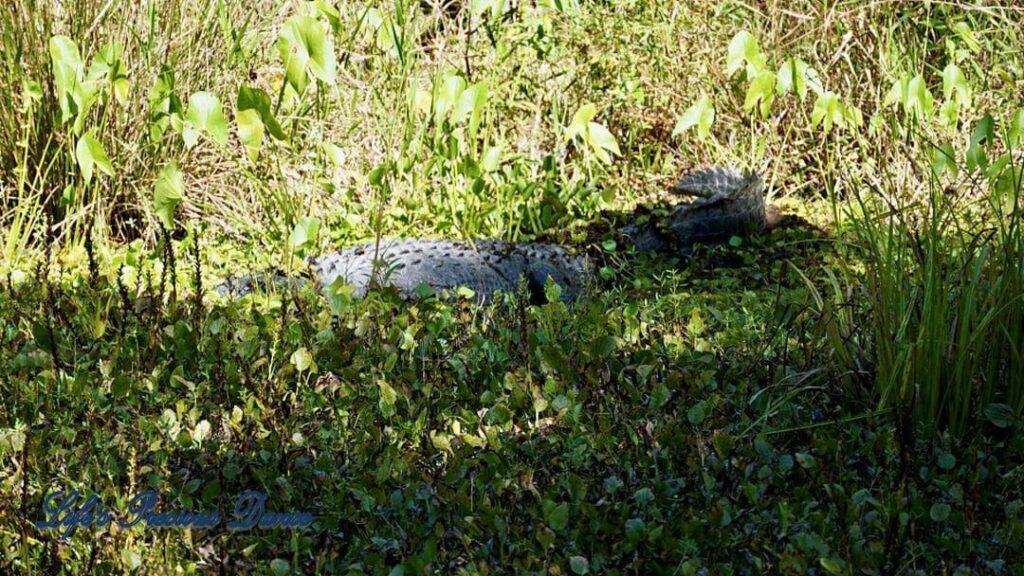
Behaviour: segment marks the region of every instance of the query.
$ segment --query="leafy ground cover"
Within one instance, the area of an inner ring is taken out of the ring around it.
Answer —
[[[1024,568],[1024,440],[1019,419],[1024,403],[1024,234],[1020,231],[1024,73],[1022,11],[1010,5],[778,2],[744,3],[582,2],[357,3],[353,2],[15,2],[0,5],[0,220],[4,234],[0,289],[0,573],[697,574],[1020,574]],[[210,290],[224,276],[267,267],[296,271],[305,256],[387,234],[559,241],[592,253],[599,269],[588,296],[573,306],[508,294],[487,308],[437,294],[409,304],[386,290],[359,301],[309,288],[224,302]],[[656,218],[666,185],[689,166],[737,163],[763,172],[772,202],[793,216],[769,234],[700,249],[687,263],[632,254],[608,231],[636,207]],[[67,537],[35,528],[45,495],[61,489],[94,493],[116,511],[143,489],[157,490],[162,508],[229,512],[241,491],[263,490],[270,510],[310,510],[318,522],[306,530],[185,530],[82,528]]]

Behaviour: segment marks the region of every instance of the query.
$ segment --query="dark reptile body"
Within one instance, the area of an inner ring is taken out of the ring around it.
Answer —
[[[473,290],[478,301],[485,302],[497,291],[513,292],[524,278],[533,300],[541,300],[548,277],[562,287],[561,299],[571,301],[579,295],[591,275],[591,266],[586,256],[554,244],[532,243],[515,244],[497,240],[481,240],[474,243],[439,239],[398,239],[360,245],[338,252],[309,259],[309,269],[320,288],[330,286],[339,279],[354,288],[354,296],[361,297],[373,286],[393,286],[405,298],[416,298],[416,287],[425,284],[439,291],[464,286]],[[765,224],[765,203],[760,176],[718,167],[689,174],[673,186],[671,192],[696,197],[695,201],[677,204],[666,217],[625,225],[618,231],[624,242],[638,251],[686,256],[696,243],[715,243],[761,231]],[[301,280],[251,275],[228,281],[216,289],[222,295],[243,296],[266,283],[300,285]]]

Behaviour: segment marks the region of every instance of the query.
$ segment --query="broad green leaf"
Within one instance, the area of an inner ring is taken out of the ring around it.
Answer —
[[[846,118],[847,114],[843,105],[840,101],[837,95],[831,92],[825,92],[816,99],[811,118],[813,126],[823,125],[825,132],[828,133],[834,124],[841,127],[845,126]]]
[[[485,11],[490,10],[492,19],[505,12],[505,0],[472,0],[470,4],[470,11],[473,16],[478,16]]]
[[[122,60],[122,48],[118,42],[113,41],[101,47],[89,68],[87,76],[88,80],[109,82],[112,88],[117,101],[123,105],[127,102],[129,83],[125,67]]]
[[[835,576],[840,576],[845,573],[843,567],[839,563],[839,562],[833,559],[825,557],[821,557],[818,562],[826,572]]]
[[[569,562],[570,568],[574,574],[581,575],[585,575],[589,573],[590,569],[589,561],[584,556],[572,556]]]
[[[251,160],[256,161],[262,146],[265,128],[258,112],[253,109],[245,109],[236,111],[236,122],[238,129],[239,138],[245,146],[247,154]]]
[[[486,172],[493,172],[499,168],[503,157],[503,151],[502,146],[498,145],[489,148],[485,154],[481,163],[482,169]]]
[[[174,227],[174,212],[177,206],[183,198],[184,188],[183,176],[175,161],[170,161],[159,173],[154,186],[154,211],[168,230]]]
[[[198,133],[203,132],[209,135],[212,140],[221,145],[226,144],[228,139],[228,128],[227,121],[223,113],[220,101],[214,94],[207,92],[197,92],[190,95],[183,137],[187,148],[194,146],[198,138]]]
[[[458,123],[469,120],[468,127],[471,136],[476,134],[481,118],[482,111],[486,103],[488,95],[488,89],[486,83],[482,82],[474,84],[463,91],[459,96],[458,101],[452,114],[452,121]]]
[[[943,81],[943,89],[944,99],[949,100],[955,95],[958,102],[965,105],[969,104],[970,100],[970,91],[965,78],[960,68],[951,62],[945,68],[942,73]]]
[[[336,81],[336,58],[332,39],[322,24],[312,17],[297,15],[290,18],[283,27],[278,44],[282,60],[286,67],[286,77],[296,91],[300,94],[304,91],[308,81],[307,73],[328,85],[334,85]]]
[[[596,115],[596,106],[591,103],[586,103],[578,109],[566,131],[566,140],[578,137],[586,142],[598,158],[603,162],[608,163],[612,161],[610,154],[621,155],[615,138],[605,126],[591,121]]]
[[[552,530],[559,531],[563,530],[567,527],[569,519],[569,508],[567,503],[562,503],[554,506],[545,506],[545,515],[547,523]]]
[[[1009,428],[1018,422],[1018,416],[1012,407],[1006,404],[998,403],[992,403],[987,405],[983,409],[983,413],[987,420],[999,428]]]
[[[204,419],[197,423],[197,424],[193,429],[191,433],[193,441],[197,444],[201,443],[211,435],[212,426],[208,420]]]
[[[925,82],[923,76],[919,74],[909,81],[905,98],[904,106],[906,113],[910,116],[915,116],[920,119],[927,120],[932,118],[934,99]]]
[[[745,99],[744,106],[745,111],[750,112],[760,103],[759,110],[762,117],[765,118],[769,115],[771,105],[774,101],[776,80],[775,74],[768,70],[764,70],[757,74],[749,84]]]
[[[610,164],[612,160],[608,153],[616,155],[621,155],[617,142],[613,135],[608,131],[606,127],[598,123],[590,122],[588,126],[589,135],[588,140],[596,155],[605,163]]]
[[[936,178],[940,177],[944,172],[948,171],[953,177],[957,176],[959,169],[956,161],[954,149],[951,144],[947,142],[941,146],[932,149],[932,164],[931,162],[932,171]]]
[[[811,87],[817,94],[821,94],[821,86],[816,71],[800,58],[791,58],[782,65],[777,74],[776,91],[780,96],[794,90],[802,102],[806,96],[809,84],[809,76],[812,76],[813,80]]]
[[[1010,124],[1007,132],[1010,146],[1017,147],[1024,141],[1024,108],[1016,111],[1010,119]]]
[[[75,134],[81,134],[84,129],[84,123],[90,109],[95,100],[97,83],[84,79],[84,65],[76,44],[65,36],[53,36],[49,42],[49,46],[55,82],[56,94],[61,111],[61,124],[66,123],[74,119],[73,130]]]
[[[320,223],[319,219],[312,217],[305,217],[298,222],[294,228],[289,238],[289,245],[292,251],[297,251],[310,246],[316,241]]]
[[[948,99],[939,107],[939,118],[941,125],[949,129],[955,129],[959,121],[960,107],[957,100],[953,99]]]
[[[239,90],[235,108],[239,111],[248,110],[254,110],[258,115],[260,121],[270,134],[277,140],[286,140],[287,136],[271,111],[271,98],[265,91],[259,88],[246,86],[242,86]]]
[[[270,569],[273,576],[289,576],[291,573],[291,567],[289,562],[283,559],[278,558],[271,561],[270,565]]]
[[[346,155],[344,149],[333,143],[329,142],[325,142],[321,145],[325,155],[335,166],[341,167],[345,165]]]
[[[41,86],[37,81],[26,78],[22,78],[22,104],[21,108],[23,112],[30,110],[39,102],[43,99],[43,91]]]
[[[299,349],[295,350],[291,356],[290,361],[295,367],[298,372],[303,372],[309,369],[313,364],[313,355],[304,347],[300,347]]]
[[[139,569],[142,565],[142,556],[137,552],[128,548],[121,548],[121,558],[125,568],[130,572]]]
[[[949,517],[951,510],[950,505],[945,503],[936,503],[931,507],[929,515],[934,522],[943,522]]]
[[[970,27],[966,22],[959,22],[952,27],[954,31],[957,35],[972,52],[977,52],[981,50],[981,46],[976,36]]]
[[[354,287],[345,283],[344,277],[339,276],[326,290],[329,305],[333,314],[339,315],[349,308],[354,301]]]
[[[62,114],[62,121],[66,121],[74,115],[71,110],[74,90],[82,80],[84,66],[77,44],[66,36],[54,36],[49,41],[49,50],[51,58],[58,101]]]
[[[567,141],[577,136],[583,136],[586,132],[588,123],[596,116],[597,110],[595,105],[591,103],[586,103],[580,107],[574,115],[568,127],[566,134]]]
[[[180,119],[184,112],[182,104],[175,91],[174,70],[165,64],[158,74],[149,94],[150,114],[150,126],[149,135],[151,140],[155,142],[160,140],[172,123],[172,117]]]
[[[467,86],[466,80],[457,74],[450,74],[444,78],[438,89],[434,102],[434,110],[435,114],[438,118],[442,118],[449,114],[454,110]]]
[[[392,386],[382,379],[377,380],[379,396],[378,406],[384,416],[387,417],[393,415],[395,411],[394,407],[398,397],[397,393]]]
[[[883,106],[903,106],[905,102],[908,88],[909,79],[905,77],[895,81],[886,95],[883,101]]]
[[[973,171],[979,169],[985,169],[988,165],[988,159],[985,149],[993,144],[995,140],[995,134],[994,121],[991,115],[987,115],[979,120],[971,134],[970,141],[967,153],[967,164],[968,170]]]
[[[83,178],[86,185],[90,183],[92,178],[94,166],[108,176],[114,176],[114,170],[101,143],[94,137],[95,131],[94,129],[82,135],[79,139],[77,143],[75,152],[77,161],[82,172]]]
[[[744,29],[735,35],[730,42],[728,48],[726,68],[726,74],[731,76],[746,65],[747,75],[751,79],[764,69],[765,63],[760,51],[757,38]]]
[[[677,136],[695,126],[697,127],[698,138],[702,140],[706,139],[710,135],[710,131],[715,119],[715,108],[707,96],[702,96],[699,100],[690,107],[684,113],[678,120],[673,131],[673,136]]]

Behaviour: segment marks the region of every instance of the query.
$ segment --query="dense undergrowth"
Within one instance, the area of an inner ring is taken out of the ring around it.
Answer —
[[[1024,132],[1024,15],[1018,7],[941,3],[523,2],[123,2],[14,0],[0,5],[0,395],[0,573],[439,573],[802,574],[1023,573],[1024,235],[1020,225]],[[225,303],[210,290],[224,276],[258,268],[301,269],[303,257],[386,234],[563,241],[597,257],[596,283],[581,303],[530,305],[514,293],[483,309],[462,298],[404,303],[387,291],[353,303],[343,291],[282,293]],[[699,250],[687,263],[632,254],[607,230],[640,203],[659,211],[665,185],[689,167],[731,163],[761,170],[772,202],[800,216],[768,234]],[[241,491],[261,488],[275,510],[311,510],[319,518],[314,528],[229,534],[225,531],[81,529],[67,538],[35,528],[45,495],[59,489],[96,493],[114,510],[143,489],[155,489],[167,509],[228,510]]]

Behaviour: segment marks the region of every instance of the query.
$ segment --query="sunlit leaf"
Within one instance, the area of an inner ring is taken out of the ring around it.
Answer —
[[[252,110],[257,113],[261,122],[270,134],[277,140],[286,140],[287,136],[282,128],[274,116],[271,109],[271,98],[265,91],[259,88],[243,86],[239,88],[236,105],[236,109],[240,111],[245,110]]]
[[[588,123],[596,116],[597,110],[595,105],[591,103],[586,103],[579,108],[574,115],[568,127],[566,134],[566,140],[579,136],[584,135],[586,131]]]
[[[482,169],[486,172],[492,172],[498,169],[501,163],[503,155],[503,150],[500,144],[489,148],[485,154],[481,163]]]
[[[301,347],[293,352],[290,359],[291,364],[295,367],[298,372],[303,372],[309,369],[313,363],[313,356],[305,347]]]
[[[227,121],[223,113],[220,101],[214,94],[207,92],[197,92],[190,95],[183,136],[186,146],[190,148],[194,146],[198,138],[198,133],[205,133],[218,144],[223,145],[227,143],[228,135],[228,128]]]
[[[939,120],[943,126],[950,129],[954,129],[957,125],[959,121],[960,107],[957,100],[953,99],[948,99],[939,107]]]
[[[305,217],[296,224],[289,238],[289,246],[292,251],[298,251],[311,246],[316,240],[319,229],[320,221],[314,217]]]
[[[1015,147],[1020,145],[1024,140],[1024,107],[1023,109],[1018,110],[1011,116],[1007,132],[1010,145]]]
[[[76,158],[82,173],[85,184],[87,185],[91,182],[94,166],[108,176],[114,176],[114,170],[112,165],[108,158],[105,150],[101,143],[94,137],[95,130],[90,130],[79,138],[75,151]]]
[[[769,115],[771,105],[774,101],[776,80],[775,74],[768,70],[764,70],[757,74],[749,84],[744,103],[744,110],[750,112],[760,104],[759,109],[761,116],[765,118]]]
[[[123,104],[127,103],[129,84],[126,69],[122,60],[122,48],[118,42],[112,41],[101,48],[96,55],[91,64],[87,76],[89,80],[108,82],[111,86],[116,99],[119,103]]]
[[[449,114],[456,106],[466,88],[467,84],[464,78],[457,74],[450,74],[444,78],[439,88],[434,101],[434,111],[436,116],[440,118],[444,117]]]
[[[154,211],[168,230],[173,228],[174,222],[173,218],[175,209],[183,198],[184,188],[183,176],[176,162],[170,161],[159,173],[154,186]]]
[[[933,173],[937,178],[947,171],[954,177],[958,174],[959,168],[956,161],[954,149],[951,144],[947,142],[941,146],[932,149],[932,161],[931,165]]]
[[[321,23],[309,16],[296,15],[290,18],[283,27],[278,44],[279,52],[286,68],[286,78],[299,95],[304,91],[308,81],[307,73],[328,85],[334,85],[336,81],[336,58],[332,39]]]
[[[967,22],[959,22],[952,27],[956,34],[972,52],[977,52],[981,50],[981,46],[976,36]]]
[[[970,90],[965,78],[960,68],[951,62],[945,68],[942,73],[943,81],[943,89],[944,99],[949,100],[955,95],[958,103],[966,105],[970,102]]]
[[[751,79],[764,69],[765,63],[760,51],[757,38],[744,29],[735,35],[729,43],[727,55],[726,74],[730,76],[746,66],[747,74]]]
[[[834,124],[841,127],[845,126],[846,118],[847,114],[843,105],[836,94],[829,92],[825,92],[816,99],[811,118],[813,126],[822,125],[827,134],[831,129]]]
[[[686,110],[682,116],[678,119],[673,132],[673,136],[677,136],[693,127],[697,128],[698,139],[705,140],[710,135],[710,131],[715,119],[715,108],[707,96],[702,96],[699,100]]]
[[[592,122],[588,124],[589,137],[589,141],[600,159],[606,163],[610,163],[611,159],[608,154],[621,155],[616,139],[605,126]]]
[[[804,61],[798,58],[790,58],[780,68],[777,74],[776,92],[781,96],[794,90],[802,102],[806,96],[809,85],[809,76],[811,80],[810,85],[817,95],[821,93],[821,85],[816,72]]]
[[[53,69],[56,93],[62,114],[62,118],[65,122],[73,115],[70,108],[73,91],[81,81],[84,66],[76,43],[66,36],[53,36],[49,42],[49,49]]]
[[[459,96],[458,101],[452,114],[452,121],[458,123],[468,120],[469,134],[475,135],[481,120],[482,111],[486,103],[488,95],[488,89],[486,83],[481,82],[468,87]]]
[[[904,106],[906,113],[910,116],[926,120],[931,118],[933,110],[934,99],[926,84],[922,75],[917,75],[909,81],[905,97]]]
[[[264,124],[261,119],[259,113],[253,109],[246,109],[242,110],[237,110],[235,119],[238,129],[239,138],[245,146],[247,154],[251,160],[255,160],[258,156],[262,146],[265,131]]]

